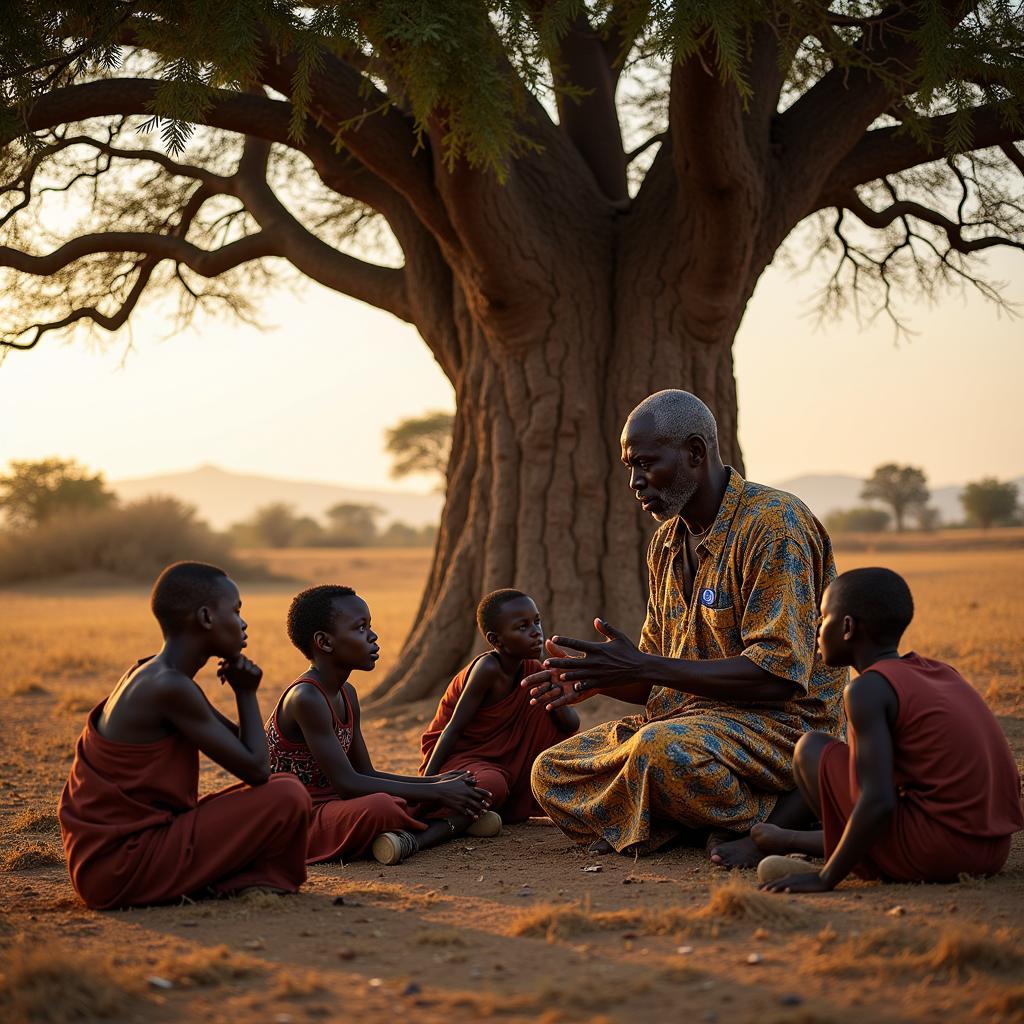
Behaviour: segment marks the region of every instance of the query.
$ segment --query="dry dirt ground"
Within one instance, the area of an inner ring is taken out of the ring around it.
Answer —
[[[890,886],[852,882],[830,895],[789,899],[757,893],[752,872],[724,873],[694,850],[679,849],[644,859],[589,858],[547,824],[517,825],[493,840],[463,839],[387,870],[373,863],[315,866],[301,895],[287,898],[264,896],[99,914],[84,909],[67,883],[54,809],[87,708],[101,698],[131,660],[156,648],[143,589],[81,585],[0,591],[0,687],[5,709],[0,772],[0,1020],[262,1021],[284,1024],[321,1020],[384,1021],[670,1020],[810,1024],[835,1021],[1024,1021],[1024,837],[1017,836],[1008,866],[999,877],[947,886]],[[970,545],[960,535],[890,550],[868,550],[869,542],[852,542],[839,553],[840,568],[883,563],[907,575],[920,607],[908,647],[955,661],[995,708],[1019,760],[1024,756],[1024,547],[1018,534]],[[409,626],[428,561],[425,552],[264,552],[272,567],[299,580],[350,582],[368,599],[384,646],[383,672]],[[304,667],[283,636],[283,612],[298,583],[243,588],[253,656],[267,669],[261,703],[267,712],[284,684]],[[420,729],[433,708],[424,704],[370,717],[366,740],[379,767],[413,771]],[[616,704],[584,704],[590,723],[614,715]],[[208,675],[202,681],[222,710],[232,709],[228,697]],[[225,774],[207,763],[202,788],[224,785]]]

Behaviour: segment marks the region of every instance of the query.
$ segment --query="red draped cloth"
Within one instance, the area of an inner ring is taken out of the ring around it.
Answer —
[[[532,764],[540,753],[566,738],[566,734],[557,728],[551,714],[541,705],[530,706],[530,692],[517,685],[505,699],[493,705],[479,708],[469,724],[460,735],[447,761],[438,768],[438,773],[453,770],[472,770],[476,775],[477,785],[491,792],[493,809],[499,811],[505,821],[515,822],[544,813],[534,800],[530,784]],[[443,696],[433,719],[421,739],[422,761],[419,771],[422,775],[441,734],[451,718],[477,658],[455,676]],[[525,660],[522,669],[522,677],[543,670],[541,661]]]
[[[348,755],[354,735],[353,711],[346,692],[342,690],[347,720],[340,721],[324,689],[315,677],[304,674],[288,686],[265,725],[272,770],[291,773],[300,780],[310,794],[313,806],[308,835],[307,863],[358,859],[369,854],[375,838],[384,832],[396,830],[420,831],[428,827],[414,816],[406,800],[383,793],[373,793],[362,797],[342,798],[331,785],[307,744],[288,740],[280,728],[278,714],[286,695],[299,683],[308,683],[320,691],[331,713],[334,731],[342,750]]]
[[[961,873],[985,876],[999,871],[1008,856],[1011,835],[1024,827],[1018,770],[1002,729],[978,692],[949,665],[913,654],[880,661],[866,669],[884,676],[897,696],[899,708],[893,731],[894,777],[899,799],[887,833],[872,848],[868,861],[858,868],[858,875],[901,881],[955,881]],[[861,791],[856,773],[856,732],[851,722],[848,727],[849,745],[835,740],[825,748],[818,768],[826,855],[832,856]]]
[[[262,787],[238,784],[198,799],[198,749],[177,733],[155,743],[133,744],[113,742],[100,734],[95,725],[104,703],[92,710],[76,746],[73,765],[60,799],[58,813],[70,877],[75,890],[90,907],[101,909],[158,904],[210,889],[223,894],[258,885],[295,893],[306,877],[305,854],[310,801],[302,785],[291,775],[275,775]]]

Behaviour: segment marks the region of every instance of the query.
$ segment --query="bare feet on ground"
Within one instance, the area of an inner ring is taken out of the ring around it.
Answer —
[[[613,847],[604,839],[600,838],[591,843],[588,847],[588,852],[594,855],[605,855],[615,852]]]
[[[750,868],[756,866],[764,854],[750,836],[733,839],[727,839],[719,833],[710,837],[707,847],[710,859],[715,864],[723,867],[734,868]]]

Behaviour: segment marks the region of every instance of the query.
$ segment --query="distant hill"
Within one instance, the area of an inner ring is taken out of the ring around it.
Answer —
[[[414,526],[438,523],[444,498],[438,494],[379,491],[315,482],[233,473],[209,464],[188,472],[110,482],[110,487],[125,501],[132,501],[148,495],[158,494],[172,496],[197,507],[200,517],[218,530],[248,518],[258,507],[275,502],[285,502],[294,506],[299,513],[321,519],[326,509],[338,503],[377,505],[384,509],[383,525],[398,519]]]
[[[219,530],[247,518],[260,506],[279,501],[291,504],[301,513],[320,519],[327,508],[337,503],[376,504],[384,509],[383,525],[396,519],[417,526],[439,522],[443,501],[442,495],[369,490],[310,481],[296,481],[274,477],[240,474],[207,465],[188,472],[111,482],[111,486],[125,502],[153,494],[170,495],[197,507],[201,517]],[[772,485],[799,496],[821,520],[833,511],[865,504],[859,497],[864,480],[855,476],[838,474],[808,474],[777,482]],[[964,518],[958,498],[963,485],[950,485],[932,489],[932,503],[939,509],[944,523],[958,523]],[[1015,481],[1024,499],[1024,476]]]
[[[830,474],[808,474],[772,484],[779,489],[787,491],[802,499],[819,519],[824,519],[833,511],[867,504],[859,496],[865,480],[850,475]],[[931,503],[939,510],[943,523],[958,523],[963,521],[963,510],[958,498],[964,485],[948,485],[931,489]],[[1024,476],[1014,480],[1020,494],[1024,499]]]

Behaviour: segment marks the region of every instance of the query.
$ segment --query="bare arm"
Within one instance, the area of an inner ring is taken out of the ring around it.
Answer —
[[[496,668],[493,658],[485,657],[478,660],[471,670],[469,677],[459,697],[454,713],[442,732],[431,754],[424,772],[425,776],[435,775],[449,757],[463,731],[473,719],[494,683]]]
[[[546,705],[550,710],[574,703],[593,692],[600,692],[611,696],[644,697],[644,704],[654,684],[700,696],[739,703],[752,702],[785,701],[799,692],[798,684],[775,676],[742,655],[729,658],[699,661],[669,658],[643,653],[623,632],[597,618],[594,626],[607,639],[603,642],[591,642],[563,637],[552,637],[552,643],[584,653],[584,659],[557,657],[545,660],[545,667],[558,671],[561,693]]]
[[[318,688],[301,684],[293,689],[289,710],[302,733],[304,740],[333,789],[342,798],[349,799],[381,793],[415,802],[427,800],[440,803],[459,812],[477,816],[484,810],[488,794],[461,781],[427,782],[402,777],[388,778],[359,771],[355,765],[372,768],[361,733],[355,704],[353,704],[353,740],[351,748],[352,760],[344,750],[335,732],[331,710]]]
[[[266,782],[270,774],[269,758],[256,691],[262,676],[261,669],[240,655],[233,664],[222,667],[223,677],[235,692],[239,723],[233,730],[224,724],[224,718],[212,706],[198,687],[185,677],[169,680],[161,685],[161,704],[163,715],[170,725],[213,761],[249,785],[259,785]]]
[[[885,831],[896,808],[897,799],[893,771],[893,748],[890,719],[894,720],[898,701],[887,681],[878,673],[869,672],[850,683],[846,691],[845,699],[849,723],[857,738],[855,767],[861,791],[839,843],[821,873],[821,879],[828,889],[834,888],[860,863],[867,857],[872,847]]]
[[[361,731],[361,711],[354,688],[349,685],[348,694],[353,717],[353,739],[348,755],[349,760],[357,772],[369,778],[398,782],[418,786],[437,781],[436,777],[402,775],[380,771],[374,768]],[[469,773],[458,773],[458,777],[466,777],[473,781]],[[425,799],[422,790],[418,795],[418,799]]]
[[[854,680],[847,688],[845,698],[848,719],[857,739],[855,768],[861,791],[837,847],[819,874],[791,875],[767,884],[764,889],[779,892],[806,893],[831,891],[868,857],[871,849],[888,827],[897,804],[897,797],[893,773],[893,748],[891,726],[898,709],[898,701],[888,682],[878,673],[868,672]]]

